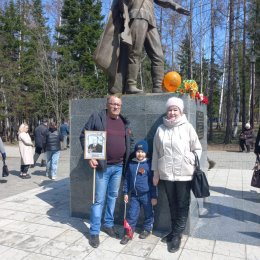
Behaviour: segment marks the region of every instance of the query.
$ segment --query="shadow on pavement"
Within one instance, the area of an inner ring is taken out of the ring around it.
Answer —
[[[243,222],[253,222],[258,224],[259,222],[259,217],[257,214],[249,212],[245,210],[219,204],[221,203],[205,202],[204,207],[207,211],[207,213],[199,217],[202,218],[210,218],[223,217],[223,216],[227,217]],[[227,199],[226,197],[225,200]]]
[[[46,191],[38,194],[36,196],[47,203],[52,206],[46,213],[49,219],[53,222],[53,226],[65,225],[70,227],[78,231],[88,238],[89,229],[84,222],[84,220],[80,218],[75,218],[70,216],[70,207],[69,203],[70,199],[69,197],[70,193],[69,188],[69,178],[68,178],[53,182],[52,180],[48,181],[44,181],[41,185],[42,186],[46,185]],[[52,182],[52,184],[49,183]]]
[[[241,199],[253,202],[260,202],[260,197],[258,198],[252,198],[252,196],[257,195],[257,192],[253,191],[243,191],[235,190],[223,187],[211,186],[210,185],[210,190],[226,195],[231,196],[235,198]]]

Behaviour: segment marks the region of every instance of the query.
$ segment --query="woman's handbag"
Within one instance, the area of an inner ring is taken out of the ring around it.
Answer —
[[[9,171],[7,166],[5,162],[5,159],[3,162],[2,176],[3,177],[7,177],[9,175]]]
[[[251,182],[251,186],[258,188],[260,188],[260,159],[258,154],[256,161],[256,164],[255,165],[253,174]]]
[[[204,198],[210,196],[209,187],[209,186],[206,175],[200,168],[200,164],[199,162],[198,155],[195,153],[197,152],[193,152],[195,156],[195,168],[192,181],[191,184],[191,188],[195,197],[198,198]]]

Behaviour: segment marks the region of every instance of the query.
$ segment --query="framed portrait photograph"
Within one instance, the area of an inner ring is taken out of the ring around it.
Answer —
[[[85,134],[84,153],[84,159],[106,159],[106,131],[89,131],[85,130]]]

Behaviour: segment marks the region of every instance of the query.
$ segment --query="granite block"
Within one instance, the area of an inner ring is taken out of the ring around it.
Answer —
[[[122,114],[130,120],[133,133],[136,141],[144,138],[148,139],[150,155],[152,154],[152,146],[153,138],[158,126],[162,123],[162,119],[165,114],[166,110],[165,104],[168,98],[174,96],[183,98],[185,108],[184,112],[196,130],[196,111],[202,111],[204,114],[204,137],[200,140],[203,147],[203,154],[201,160],[201,167],[207,167],[206,157],[207,159],[207,107],[193,100],[187,95],[183,95],[167,93],[161,94],[129,95],[122,95]],[[93,173],[86,162],[83,158],[83,152],[79,140],[79,136],[81,131],[92,112],[102,110],[106,105],[106,98],[95,98],[97,99],[74,100],[70,102],[71,134],[70,173],[70,186],[71,190],[70,195],[71,202],[70,205],[71,215],[77,217],[89,217],[90,212],[90,208],[92,204],[92,191]],[[159,184],[159,200],[158,204],[155,208],[155,219],[154,228],[160,230],[166,230],[170,229],[170,217],[166,195],[163,187]],[[185,233],[188,234],[194,227],[198,219],[198,208],[195,198],[192,196],[190,211],[190,216],[187,224]],[[122,190],[122,181],[121,183],[115,213],[115,222],[122,225],[123,221],[122,213],[124,210],[124,206]],[[137,226],[142,226],[143,215],[142,212]]]

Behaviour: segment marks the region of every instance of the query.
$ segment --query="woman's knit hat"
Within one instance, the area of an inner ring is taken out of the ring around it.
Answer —
[[[184,109],[184,104],[182,99],[176,97],[172,97],[168,99],[166,103],[166,108],[168,111],[168,108],[172,106],[177,106],[180,110],[182,114]]]

